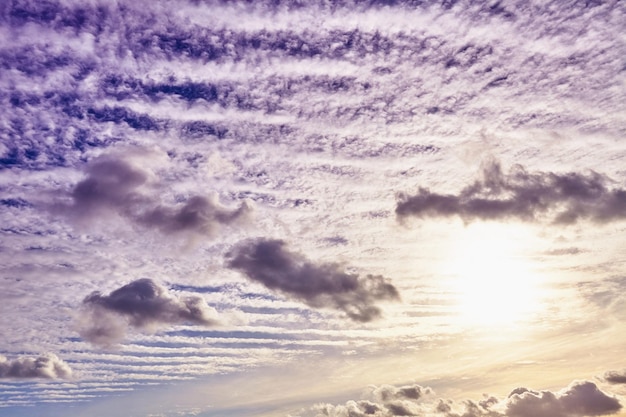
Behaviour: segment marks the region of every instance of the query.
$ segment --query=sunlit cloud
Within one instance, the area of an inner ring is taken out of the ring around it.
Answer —
[[[602,391],[591,381],[577,381],[562,390],[556,392],[546,391],[535,391],[524,388],[515,389],[506,399],[487,395],[480,401],[467,400],[460,403],[452,400],[438,398],[430,388],[417,387],[418,391],[427,394],[424,399],[422,395],[408,396],[402,395],[380,396],[381,387],[374,387],[368,397],[358,401],[352,400],[343,405],[322,404],[314,407],[306,416],[351,417],[371,416],[380,417],[417,416],[432,417],[576,417],[613,415],[621,410],[622,406],[617,398]],[[404,388],[387,386],[383,390],[399,392]]]

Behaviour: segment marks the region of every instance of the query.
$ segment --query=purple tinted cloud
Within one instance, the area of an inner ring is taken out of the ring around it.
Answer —
[[[75,185],[71,192],[71,205],[57,205],[56,211],[79,219],[85,222],[90,222],[101,216],[116,214],[138,225],[165,233],[191,232],[211,236],[222,226],[240,224],[248,220],[252,209],[245,201],[236,209],[227,209],[210,198],[202,196],[191,196],[184,203],[173,206],[163,205],[157,197],[142,193],[141,188],[148,180],[147,173],[122,159],[108,157],[98,159],[87,168],[87,177]]]
[[[603,175],[593,172],[587,174],[573,173],[560,174],[549,172],[528,173],[521,165],[514,166],[508,174],[503,173],[499,163],[488,163],[483,170],[483,178],[464,188],[457,194],[439,194],[421,187],[416,195],[400,194],[396,209],[396,214],[400,220],[410,217],[443,217],[460,216],[464,221],[481,220],[500,220],[515,219],[525,221],[536,221],[546,217],[556,224],[571,224],[581,220],[603,223],[626,218],[626,189],[608,187],[611,181]]]
[[[384,300],[399,300],[398,290],[382,276],[367,275],[363,277],[343,272],[343,267],[334,263],[314,263],[306,259],[304,255],[287,250],[285,242],[281,240],[259,239],[242,242],[229,254],[228,266],[241,272],[252,280],[261,283],[270,289],[275,290],[315,308],[330,308],[339,310],[355,321],[368,322],[381,316],[381,311],[374,303]]]
[[[218,324],[217,313],[207,305],[203,298],[196,296],[178,296],[169,293],[166,288],[149,279],[136,280],[115,290],[108,295],[103,295],[99,292],[94,292],[84,299],[82,306],[86,314],[80,319],[80,333],[83,338],[95,344],[105,346],[115,344],[123,339],[128,327],[151,330],[167,324],[177,324],[190,323],[208,326]]]

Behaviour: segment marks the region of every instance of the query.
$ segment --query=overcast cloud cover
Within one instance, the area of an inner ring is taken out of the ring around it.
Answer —
[[[474,1],[470,0],[326,1],[152,1],[8,0],[0,2],[0,349],[0,416],[321,416],[571,417],[624,415],[625,296],[626,144],[626,9],[622,1]]]

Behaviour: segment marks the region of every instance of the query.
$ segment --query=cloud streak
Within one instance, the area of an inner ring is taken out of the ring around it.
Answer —
[[[583,220],[599,223],[603,223],[626,219],[626,188],[609,188],[610,181],[607,177],[592,171],[586,175],[573,172],[562,174],[547,172],[528,173],[521,165],[514,165],[508,174],[503,172],[499,163],[491,162],[484,167],[481,179],[464,188],[457,194],[440,194],[421,187],[416,195],[400,194],[395,212],[400,220],[412,217],[447,217],[458,216],[465,221],[482,220],[505,220],[514,219],[529,222],[538,221],[546,218],[555,224],[568,225]]]
[[[9,361],[5,356],[0,355],[0,379],[9,378],[20,378],[66,379],[72,377],[72,371],[69,365],[55,355],[51,353],[36,357],[19,357]]]
[[[389,300],[399,300],[398,290],[382,276],[367,275],[363,277],[343,272],[341,265],[333,263],[315,263],[308,260],[304,255],[288,251],[283,240],[259,239],[243,242],[229,254],[228,266],[241,272],[250,279],[261,283],[269,289],[278,291],[294,299],[301,301],[314,308],[329,308],[342,311],[353,320],[361,322],[369,322],[381,316],[381,310],[374,304],[378,301]]]
[[[217,312],[206,304],[203,298],[196,296],[178,296],[169,293],[167,289],[150,279],[145,278],[136,280],[115,290],[108,295],[103,295],[99,292],[92,293],[83,300],[82,307],[86,314],[81,317],[79,325],[79,334],[86,340],[97,345],[108,346],[119,342],[124,338],[129,327],[142,330],[154,330],[164,325],[189,323],[210,326],[218,324]]]

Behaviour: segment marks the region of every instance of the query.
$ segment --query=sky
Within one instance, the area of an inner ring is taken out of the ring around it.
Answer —
[[[0,2],[0,416],[103,417],[115,415],[161,417],[207,416],[281,417],[569,417],[626,416],[626,168],[626,4],[619,0],[310,0],[213,1],[209,0],[7,0]]]

